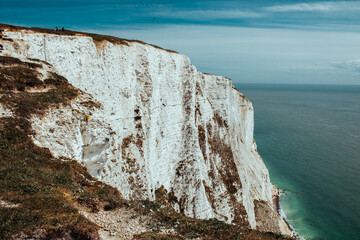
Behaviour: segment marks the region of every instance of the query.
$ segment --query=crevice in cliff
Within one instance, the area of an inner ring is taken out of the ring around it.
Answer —
[[[207,162],[207,158],[206,143],[206,136],[204,127],[202,125],[198,125],[198,136],[199,144],[202,154],[204,158],[205,162]]]

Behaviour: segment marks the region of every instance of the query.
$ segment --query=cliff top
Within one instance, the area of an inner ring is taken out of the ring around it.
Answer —
[[[154,47],[155,48],[160,49],[166,51],[170,53],[174,53],[178,54],[178,52],[171,50],[165,49],[155,45],[146,43],[142,41],[138,40],[130,40],[116,37],[107,35],[103,35],[91,33],[82,32],[69,30],[68,29],[62,30],[48,29],[46,28],[30,27],[17,26],[0,23],[0,31],[5,30],[13,31],[13,32],[17,31],[21,31],[23,30],[32,32],[37,33],[41,33],[58,35],[69,36],[85,36],[90,37],[96,42],[106,41],[110,42],[114,44],[123,45],[129,46],[129,43],[137,43]]]
[[[106,41],[110,42],[114,44],[121,45],[130,46],[130,43],[136,43],[153,47],[170,53],[174,53],[179,54],[178,52],[171,50],[165,49],[155,45],[146,43],[142,41],[138,40],[132,40],[115,37],[113,36],[90,33],[69,30],[67,29],[63,30],[59,29],[59,30],[45,28],[33,27],[28,27],[18,26],[0,23],[0,39],[7,40],[13,40],[5,38],[7,37],[2,36],[1,32],[5,30],[13,32],[18,32],[23,31],[31,33],[37,33],[50,34],[62,36],[76,36],[91,37],[96,44]],[[232,81],[229,77],[224,77],[229,80],[229,84],[231,84],[233,89],[239,93],[239,96],[248,102],[250,102],[236,87],[232,85]],[[202,74],[216,77],[220,76],[216,74],[206,73]]]

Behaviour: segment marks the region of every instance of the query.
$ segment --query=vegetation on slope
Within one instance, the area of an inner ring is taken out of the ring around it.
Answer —
[[[29,135],[32,134],[30,125],[27,119],[21,117],[9,118],[0,118],[0,195],[2,200],[19,205],[13,208],[0,208],[0,239],[6,239],[15,234],[22,232],[30,234],[37,229],[46,229],[46,239],[60,236],[67,232],[77,239],[88,239],[97,230],[97,226],[83,217],[73,205],[74,200],[87,204],[96,208],[97,202],[109,200],[112,196],[119,197],[116,190],[93,179],[80,164],[74,161],[54,158],[48,150],[34,145]]]
[[[228,224],[225,223],[216,219],[205,220],[201,220],[184,216],[183,214],[176,212],[169,206],[157,202],[143,201],[142,204],[147,208],[140,210],[146,213],[149,212],[149,215],[154,219],[155,225],[150,231],[135,236],[135,239],[211,239],[216,240],[220,239],[249,240],[258,240],[292,239],[287,237],[278,235],[273,233],[265,233],[258,231],[249,229],[243,226]],[[160,227],[167,229],[175,229],[176,233],[173,235],[161,234],[157,232]]]

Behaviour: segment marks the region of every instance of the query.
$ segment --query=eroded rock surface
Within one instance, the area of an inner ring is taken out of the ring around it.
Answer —
[[[40,146],[49,148],[54,155],[75,159],[84,164],[91,174],[117,188],[124,197],[131,199],[156,199],[156,190],[164,188],[169,201],[175,209],[189,216],[203,219],[216,218],[231,223],[237,223],[264,230],[289,234],[289,229],[283,226],[281,217],[273,207],[272,196],[272,186],[267,169],[258,153],[253,136],[253,108],[251,102],[231,86],[231,80],[224,77],[200,73],[192,64],[187,57],[148,45],[135,42],[124,44],[117,44],[106,41],[96,42],[89,36],[69,36],[35,32],[27,30],[5,30],[2,34],[13,41],[1,41],[2,50],[1,55],[17,57],[21,59],[38,59],[49,63],[74,86],[82,90],[82,94],[73,101],[71,105],[58,109],[49,110],[44,116],[33,116],[32,126],[35,131],[34,142]],[[1,108],[1,114],[11,114],[6,110]],[[267,219],[269,214],[271,221]]]

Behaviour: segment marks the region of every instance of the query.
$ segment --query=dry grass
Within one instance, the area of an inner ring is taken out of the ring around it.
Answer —
[[[17,116],[29,118],[31,114],[43,114],[45,110],[51,107],[59,106],[61,104],[66,104],[78,95],[79,91],[71,85],[68,82],[64,77],[55,73],[52,73],[50,78],[43,81],[39,80],[39,74],[35,69],[42,67],[39,64],[23,62],[17,58],[7,57],[0,57],[0,92],[3,94],[0,99],[0,103],[13,110]],[[53,87],[49,91],[43,92],[28,92],[27,90],[34,88],[48,88]]]
[[[134,236],[134,239],[139,240],[185,240],[185,238],[177,235],[170,234],[166,234],[156,233],[150,231],[148,232],[147,232]]]
[[[0,64],[3,65],[14,65],[14,64],[23,66],[31,68],[40,68],[43,67],[39,64],[28,62],[24,62],[17,58],[6,56],[0,56]]]
[[[215,219],[205,220],[201,220],[184,216],[183,214],[176,212],[172,209],[156,203],[148,201],[142,201],[142,206],[138,204],[138,212],[142,212],[150,216],[159,224],[162,229],[174,229],[175,234],[163,234],[155,231],[147,232],[135,236],[135,239],[154,239],[158,240],[167,239],[211,239],[216,240],[221,239],[236,240],[240,239],[245,240],[253,240],[257,239],[260,240],[292,239],[280,235],[251,230],[242,226],[236,225],[231,225]]]
[[[27,88],[38,86],[42,85],[43,83],[38,77],[39,73],[38,73],[37,69],[43,67],[39,64],[27,62],[24,62],[19,59],[11,57],[0,56],[0,90],[16,90],[23,91]]]
[[[91,100],[87,101],[81,102],[81,106],[82,105],[90,109],[98,108],[98,109],[102,107],[102,106],[99,102],[89,101]]]

